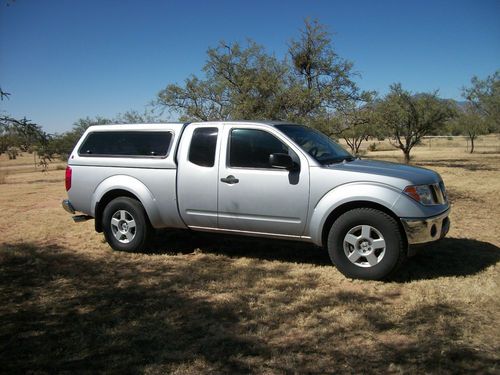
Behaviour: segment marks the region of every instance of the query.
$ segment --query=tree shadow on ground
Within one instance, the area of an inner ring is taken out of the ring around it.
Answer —
[[[238,324],[237,306],[212,304],[183,292],[180,282],[189,283],[193,276],[193,268],[177,265],[174,270],[162,264],[154,264],[146,267],[133,259],[109,261],[83,256],[57,246],[43,247],[25,243],[7,245],[0,249],[0,314],[2,323],[0,327],[0,359],[2,370],[8,373],[42,372],[51,373],[81,371],[94,372],[109,371],[117,373],[141,372],[147,364],[154,369],[156,365],[166,364],[170,366],[191,361],[201,361],[204,370],[219,372],[252,372],[239,358],[265,355],[265,345],[256,339],[242,336]]]
[[[158,254],[185,254],[200,250],[204,253],[223,255],[231,257],[244,257],[292,263],[300,263],[324,266],[332,264],[326,250],[310,244],[298,242],[212,234],[186,231],[160,231],[156,237],[151,249],[151,253]],[[472,239],[446,238],[440,241],[416,247],[417,255],[408,259],[396,275],[388,281],[406,282],[414,280],[429,279],[450,276],[464,276],[476,274],[500,261],[500,249],[493,244]]]
[[[361,289],[357,291],[331,285],[322,285],[308,272],[290,274],[292,267],[279,263],[265,268],[256,260],[248,267],[221,257],[196,256],[189,259],[170,257],[162,259],[119,253],[85,254],[61,247],[23,243],[2,245],[0,251],[0,362],[5,373],[71,373],[75,372],[148,373],[314,373],[323,372],[366,373],[395,372],[404,373],[458,373],[466,371],[487,373],[496,367],[496,355],[472,347],[463,340],[464,328],[458,323],[467,319],[466,310],[440,302],[430,302],[398,315],[393,308],[400,294],[390,290],[372,294]]]
[[[467,318],[459,308],[446,303],[436,302],[423,304],[397,318],[393,317],[390,309],[370,308],[372,311],[364,314],[365,318],[369,325],[368,332],[377,332],[378,342],[374,349],[369,352],[367,360],[371,363],[373,369],[386,367],[394,373],[438,373],[442,374],[465,373],[472,373],[493,374],[497,365],[494,353],[483,351],[465,344],[463,338],[464,325],[453,323]]]

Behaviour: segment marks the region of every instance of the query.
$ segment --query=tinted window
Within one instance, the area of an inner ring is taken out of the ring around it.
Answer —
[[[231,131],[230,144],[229,166],[234,167],[261,168],[271,168],[269,161],[270,154],[275,153],[288,153],[288,148],[282,142],[272,135],[264,131],[251,129],[234,129]]]
[[[166,156],[168,152],[172,136],[171,132],[159,131],[152,132],[140,131],[113,131],[109,132],[95,132],[89,134],[79,150],[80,156],[141,156],[143,157]]]
[[[276,127],[284,133],[321,164],[328,164],[338,162],[345,160],[353,160],[352,156],[338,144],[322,133],[307,127],[298,125],[276,125]]]
[[[216,128],[198,128],[194,130],[189,151],[189,161],[195,164],[206,167],[213,167],[215,160],[215,154],[217,141],[218,129]]]

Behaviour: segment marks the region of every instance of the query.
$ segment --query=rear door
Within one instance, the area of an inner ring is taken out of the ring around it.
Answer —
[[[181,217],[186,224],[191,227],[198,227],[217,228],[217,220],[218,178],[220,137],[224,125],[218,123],[195,123],[187,126],[183,133],[178,153],[177,192],[178,205]]]
[[[303,234],[307,216],[309,196],[309,169],[307,160],[294,145],[289,144],[285,136],[273,127],[226,123],[223,130],[220,161],[219,159],[218,224],[220,229],[236,231],[266,233],[290,236],[299,236]],[[282,169],[272,168],[269,164],[269,157],[270,153],[288,153],[299,165],[300,170],[292,172]]]

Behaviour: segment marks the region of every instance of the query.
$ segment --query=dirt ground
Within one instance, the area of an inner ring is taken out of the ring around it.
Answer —
[[[435,139],[416,148],[412,163],[439,171],[446,183],[452,203],[452,227],[446,239],[420,249],[419,254],[406,263],[397,277],[389,282],[370,282],[346,279],[331,265],[325,250],[306,244],[171,231],[159,233],[150,252],[134,254],[113,252],[93,228],[93,221],[75,224],[61,208],[60,201],[65,198],[63,164],[55,165],[46,173],[33,170],[32,158],[29,154],[14,162],[0,158],[0,372],[11,373],[111,372],[176,373],[404,373],[500,373],[500,228],[498,196],[500,192],[500,138],[496,135],[479,139],[475,154],[466,153],[464,139]],[[365,157],[396,161],[402,154],[381,143],[376,147],[384,151],[368,152]]]

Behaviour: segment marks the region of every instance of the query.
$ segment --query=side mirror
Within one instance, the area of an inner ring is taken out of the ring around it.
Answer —
[[[294,171],[298,169],[298,165],[293,161],[290,155],[283,153],[274,153],[269,156],[269,163],[271,167],[282,169],[286,169],[292,171]]]

